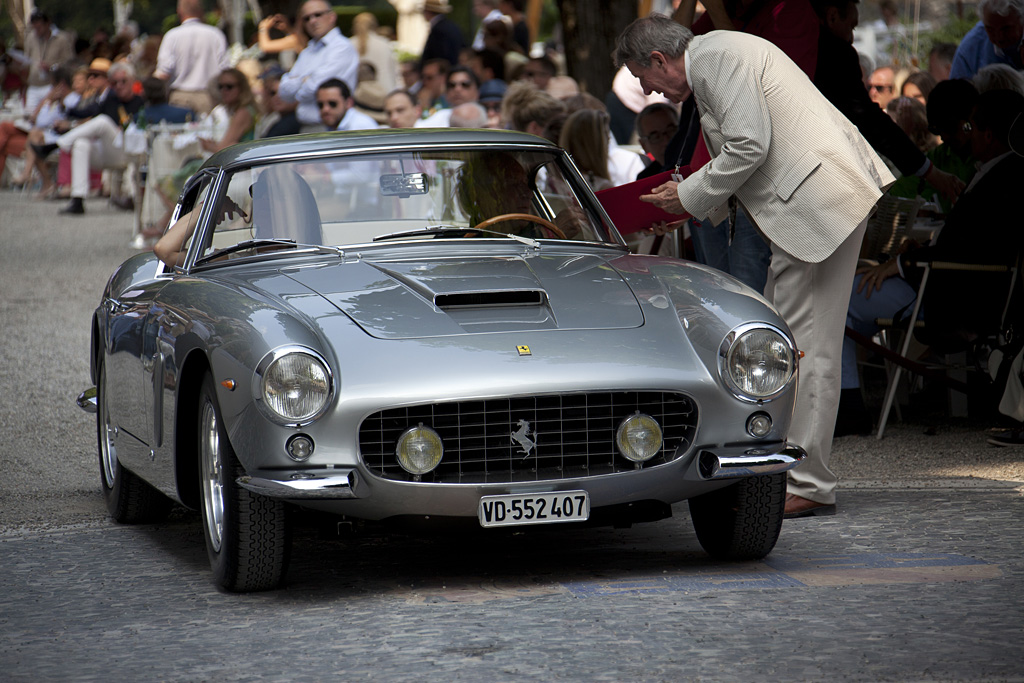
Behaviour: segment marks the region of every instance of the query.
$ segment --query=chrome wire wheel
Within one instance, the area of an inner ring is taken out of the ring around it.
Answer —
[[[205,401],[202,412],[200,439],[204,518],[212,551],[216,553],[220,552],[223,541],[225,507],[223,483],[223,470],[219,427],[216,411],[211,402]]]

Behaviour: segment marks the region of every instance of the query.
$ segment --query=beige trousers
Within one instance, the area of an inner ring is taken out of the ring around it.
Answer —
[[[196,91],[172,90],[168,99],[169,104],[188,108],[200,115],[209,114],[213,107],[213,100],[210,94],[205,91]]]
[[[71,154],[71,198],[85,198],[89,194],[89,169],[111,169],[111,196],[121,196],[123,175],[127,160],[122,147],[122,130],[108,115],[101,114],[77,126],[59,138],[57,143],[61,150]]]
[[[773,244],[772,257],[764,296],[774,303],[793,333],[798,349],[806,354],[799,362],[798,395],[788,440],[806,449],[808,456],[802,464],[788,473],[788,492],[825,504],[834,504],[837,476],[828,468],[840,393],[842,345],[852,283],[867,221],[866,218],[831,256],[817,264],[800,261]]]

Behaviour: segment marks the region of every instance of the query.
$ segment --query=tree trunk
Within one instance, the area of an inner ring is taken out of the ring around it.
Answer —
[[[616,39],[625,27],[638,17],[638,0],[559,0],[559,5],[568,74],[577,80],[582,91],[590,93],[603,101],[606,94],[610,89],[615,72],[611,59]]]

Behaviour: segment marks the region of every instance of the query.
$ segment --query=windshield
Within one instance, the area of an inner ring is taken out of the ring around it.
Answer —
[[[447,151],[393,152],[276,163],[234,171],[227,176],[227,189],[210,215],[212,223],[201,258],[251,240],[255,253],[268,250],[267,240],[292,240],[297,243],[340,247],[377,241],[453,238],[503,238],[507,233],[531,240],[551,239],[616,243],[601,217],[577,183],[565,171],[557,151],[463,150]]]

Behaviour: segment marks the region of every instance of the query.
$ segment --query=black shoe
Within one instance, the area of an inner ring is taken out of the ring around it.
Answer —
[[[133,211],[135,207],[133,199],[127,195],[122,197],[114,197],[110,199],[110,204],[124,211]]]
[[[835,437],[850,435],[867,435],[871,433],[873,426],[873,422],[863,402],[860,388],[841,390],[840,402],[834,432]]]
[[[996,446],[1005,447],[1019,447],[1024,446],[1024,429],[1018,428],[1012,428],[996,433],[990,433],[987,439],[988,443]]]
[[[32,147],[39,159],[44,159],[50,155],[55,149],[56,151],[58,145],[55,143],[44,144],[30,143]]]
[[[69,204],[59,211],[60,214],[71,215],[81,215],[85,213],[84,206],[82,198],[75,197],[70,200]]]

